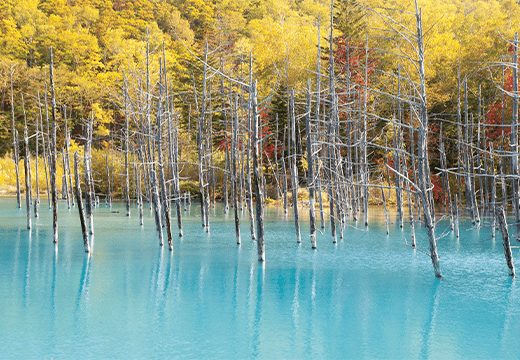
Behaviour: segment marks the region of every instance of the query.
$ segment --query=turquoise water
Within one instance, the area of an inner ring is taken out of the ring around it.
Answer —
[[[31,233],[26,228],[25,210],[16,208],[14,199],[0,199],[0,359],[33,358],[138,359],[153,358],[222,359],[334,359],[357,358],[380,359],[512,359],[520,357],[520,289],[518,280],[508,277],[501,241],[490,239],[490,228],[462,230],[460,241],[450,233],[438,242],[443,276],[441,280],[434,278],[430,260],[425,254],[405,246],[405,236],[410,243],[408,231],[391,226],[391,236],[386,236],[381,214],[375,214],[368,230],[351,228],[345,232],[345,239],[334,246],[328,233],[318,235],[318,251],[312,251],[307,235],[302,236],[303,245],[296,244],[293,219],[276,209],[268,209],[266,223],[266,263],[256,262],[256,243],[249,239],[247,218],[242,223],[242,246],[235,245],[233,214],[225,219],[219,207],[212,214],[210,235],[201,228],[199,208],[195,203],[185,216],[185,240],[175,238],[174,253],[159,247],[151,213],[145,210],[145,225],[141,229],[135,207],[131,218],[127,218],[122,204],[116,204],[112,210],[102,207],[95,210],[95,235],[92,256],[84,254],[77,209],[67,210],[64,203],[60,203],[58,247],[52,243],[51,214],[44,201]],[[427,250],[426,237],[418,232],[418,247]],[[308,234],[308,223],[302,223],[302,234]],[[442,222],[438,228],[439,236],[447,224]],[[513,257],[520,258],[519,249],[513,249]]]

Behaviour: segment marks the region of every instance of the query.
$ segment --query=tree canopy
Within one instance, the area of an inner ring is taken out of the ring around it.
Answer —
[[[282,86],[304,88],[308,77],[315,81],[316,62],[321,61],[324,75],[327,67],[326,56],[318,57],[318,40],[326,50],[330,33],[330,2],[321,0],[235,0],[166,0],[5,0],[0,3],[0,139],[7,139],[10,108],[10,76],[13,75],[16,108],[21,93],[32,94],[27,103],[34,102],[38,90],[43,94],[50,47],[55,51],[57,103],[67,104],[71,112],[71,126],[87,115],[94,103],[109,115],[114,98],[120,96],[124,74],[144,69],[147,35],[150,39],[151,63],[154,74],[158,74],[158,60],[162,55],[162,45],[164,41],[168,76],[173,88],[181,92],[192,85],[191,72],[195,63],[192,53],[200,56],[207,42],[215,62],[220,61],[228,71],[239,71],[241,62],[246,62],[251,53],[254,60],[253,70],[259,82],[259,92],[267,94]],[[456,111],[459,78],[468,78],[468,87],[476,93],[483,77],[498,76],[499,70],[479,71],[487,64],[509,54],[502,38],[512,38],[520,19],[520,6],[514,0],[423,0],[418,2],[422,10],[425,36],[427,89],[429,108],[438,113]],[[340,54],[346,42],[364,47],[366,36],[372,39],[368,47],[395,53],[408,51],[407,45],[397,41],[379,41],[392,26],[390,18],[399,19],[402,13],[390,10],[415,11],[413,2],[370,0],[335,1],[333,34],[335,51]],[[381,72],[395,72],[399,64],[387,62],[382,54],[376,60]],[[484,89],[488,99],[495,90],[492,85]],[[9,145],[3,142],[0,152],[9,151]],[[115,121],[113,115],[107,122]]]

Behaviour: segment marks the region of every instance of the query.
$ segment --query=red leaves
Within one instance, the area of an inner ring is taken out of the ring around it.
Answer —
[[[368,55],[367,50],[364,44],[359,44],[352,42],[345,36],[339,36],[334,39],[334,42],[336,48],[333,52],[334,59],[338,76],[343,77],[350,75],[350,81],[362,86],[366,83],[368,86],[370,75],[374,74],[376,65],[379,64],[379,60],[373,57],[374,50],[368,49]],[[367,73],[367,79],[365,79],[365,66]]]
[[[493,104],[489,105],[488,110],[485,116],[486,146],[488,146],[490,141],[495,141],[500,138],[505,137],[509,137],[511,132],[511,127],[505,127],[499,126],[509,124],[512,117],[512,105],[511,100],[506,94],[503,101],[499,101]],[[513,91],[513,78],[511,69],[507,69],[504,73],[505,78],[504,81],[504,90],[509,92]],[[510,47],[508,51],[512,52],[514,48]]]
[[[508,137],[511,132],[511,127],[501,127],[502,121],[502,112],[505,111],[507,112],[507,109],[504,109],[504,105],[502,102],[498,102],[489,106],[485,121],[486,125],[485,127],[486,131],[487,141],[496,141],[497,139],[502,137],[502,135]],[[510,118],[511,114],[511,108],[509,113],[507,117]],[[506,115],[506,113],[503,114]],[[485,145],[488,146],[488,144]]]

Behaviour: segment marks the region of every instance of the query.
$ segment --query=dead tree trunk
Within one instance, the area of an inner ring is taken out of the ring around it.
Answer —
[[[517,93],[518,85],[518,72],[517,68],[518,60],[518,33],[515,33],[513,51],[513,62],[514,66],[512,66],[513,84],[514,93],[513,96],[512,112],[511,127],[511,167],[513,178],[513,185],[512,189],[513,193],[513,202],[515,215],[516,235],[518,241],[520,241],[520,191],[519,170],[518,139],[518,97]]]
[[[205,181],[204,156],[205,158],[204,149],[204,145],[203,130],[205,125],[206,99],[206,88],[207,66],[208,45],[207,42],[205,47],[204,64],[203,81],[202,104],[202,108],[199,115],[198,128],[198,158],[199,162],[198,166],[199,174],[199,182],[201,214],[201,219],[202,227],[206,228],[206,216],[210,216],[205,212],[205,189],[206,185]]]
[[[283,139],[282,146],[282,172],[283,180],[282,184],[283,198],[283,202],[284,214],[287,214],[288,210],[287,209],[288,204],[287,203],[287,180],[286,159],[285,151],[286,147],[285,144],[287,128],[288,128],[288,124],[287,122],[285,127],[284,125]],[[287,148],[288,150],[288,145]]]
[[[14,69],[11,69],[10,74],[11,99],[12,128],[13,136],[13,144],[14,156],[16,179],[17,193],[17,200],[18,208],[21,208],[21,195],[19,173],[19,152],[18,139],[15,124],[15,119],[14,96],[14,92],[13,79]]]
[[[336,110],[336,106],[337,102],[335,90],[334,66],[333,47],[333,0],[332,0],[331,5],[330,20],[331,26],[329,44],[330,57],[329,60],[329,101],[330,107],[327,137],[328,146],[327,147],[328,169],[327,169],[329,185],[328,188],[330,221],[331,227],[331,234],[333,239],[333,243],[337,243],[336,228],[334,209],[334,186],[336,182],[335,175],[336,170],[335,141],[335,120],[337,115]]]
[[[498,211],[498,215],[500,227],[502,235],[503,245],[504,249],[504,253],[510,276],[515,277],[515,271],[509,236],[509,232],[508,232],[506,219],[505,210],[502,206]]]
[[[291,156],[291,175],[292,187],[293,207],[295,226],[296,233],[297,239],[297,243],[301,243],[301,238],[299,221],[298,202],[298,179],[297,160],[296,153],[297,155],[296,142],[296,134],[294,102],[294,90],[291,88],[290,107],[291,136],[291,149],[292,147]]]
[[[38,207],[40,202],[40,198],[39,175],[39,168],[38,164],[39,156],[39,136],[40,136],[38,124],[38,115],[35,120],[35,171],[36,193],[36,198],[34,202],[34,214],[35,218],[39,218]]]
[[[315,195],[314,164],[313,135],[311,128],[310,120],[311,116],[311,83],[309,78],[307,85],[307,98],[306,121],[307,143],[308,176],[307,184],[309,193],[309,208],[310,230],[310,235],[312,248],[315,249],[317,248],[316,239],[316,235],[315,202]]]
[[[253,179],[255,191],[257,234],[257,239],[258,261],[265,261],[264,227],[263,222],[263,214],[262,191],[259,164],[259,147],[260,135],[258,131],[257,95],[257,84],[255,79],[251,88],[251,104],[253,132]]]
[[[384,186],[381,186],[381,189],[382,199],[384,210],[385,222],[386,232],[388,236],[389,234],[389,222],[387,209],[386,202],[386,198],[384,190]]]
[[[424,69],[424,53],[422,27],[422,21],[421,14],[416,2],[417,40],[418,69],[419,71],[420,85],[419,89],[420,105],[419,137],[418,150],[418,185],[423,207],[424,219],[428,234],[430,255],[434,271],[436,277],[442,277],[436,244],[435,231],[435,224],[432,217],[431,210],[433,204],[430,204],[429,187],[430,181],[428,177],[429,174],[427,158],[427,146],[428,120],[426,96],[426,79]]]
[[[161,198],[162,206],[166,228],[169,250],[173,252],[173,242],[171,229],[170,200],[167,196],[166,189],[165,177],[164,172],[164,162],[162,151],[162,141],[163,113],[162,108],[163,96],[162,87],[159,83],[159,97],[158,101],[157,124],[157,147],[158,159],[159,175],[159,179],[161,190]]]
[[[89,239],[86,222],[85,215],[83,208],[81,186],[79,176],[78,154],[76,150],[74,157],[74,172],[76,192],[76,200],[78,207],[79,214],[82,233],[84,245],[85,252],[90,252],[89,243]]]
[[[254,216],[252,202],[252,186],[250,165],[251,151],[251,138],[248,134],[247,139],[248,143],[246,147],[247,148],[246,159],[247,185],[247,206],[250,219],[250,230],[252,239],[255,240],[256,237],[254,225]],[[253,70],[252,57],[252,52],[250,52],[249,65],[249,86],[252,87],[252,74]],[[251,102],[252,100],[250,97],[248,104],[248,126],[250,129],[252,120],[251,118],[252,110],[251,108],[252,106]],[[259,151],[260,155],[260,171],[262,171],[261,158],[262,160],[262,141],[260,138],[260,147]],[[262,132],[260,128],[262,124],[258,124],[259,128],[260,136],[261,137]]]
[[[129,217],[131,213],[130,204],[129,176],[129,161],[128,157],[129,149],[129,117],[127,105],[128,98],[128,94],[127,89],[125,84],[124,95],[124,103],[125,123],[124,130],[125,138],[124,143],[125,175],[125,194],[126,212],[126,216]]]
[[[40,95],[38,90],[38,100],[40,116],[40,128],[42,136],[42,143],[44,164],[44,168],[46,180],[46,187],[47,195],[48,199],[49,209],[51,209],[51,199],[49,179],[49,167],[48,162],[47,147],[49,143],[47,140],[47,146],[45,140],[46,136],[49,141],[49,130],[46,134],[44,131],[43,124],[43,117],[41,107]],[[47,131],[49,127],[48,111],[47,98],[47,85],[45,81],[45,105],[46,117]]]
[[[493,152],[493,145],[494,144],[490,143],[490,164],[489,169],[490,170],[486,169],[488,173],[491,177],[491,201],[489,205],[489,209],[492,220],[492,225],[491,223],[492,231],[492,238],[495,238],[496,229],[497,207],[496,184],[495,172],[494,165],[494,161],[492,156]]]
[[[363,99],[363,125],[362,140],[363,162],[362,166],[363,176],[363,184],[364,216],[364,220],[365,226],[368,226],[368,204],[369,200],[368,198],[369,194],[368,190],[369,180],[369,175],[367,153],[367,134],[368,130],[367,123],[367,115],[368,81],[368,37],[367,38],[365,53],[365,72],[364,77],[365,79]]]
[[[180,192],[180,180],[179,165],[178,167],[179,161],[179,152],[178,139],[178,135],[177,122],[175,127],[174,142],[174,189],[177,217],[177,221],[179,233],[179,237],[183,238],[183,228],[181,207]]]
[[[72,177],[70,165],[69,149],[70,145],[70,132],[68,129],[68,125],[66,113],[66,106],[63,106],[64,115],[65,131],[65,143],[64,145],[65,151],[66,177],[67,181],[68,189],[70,189],[70,198],[68,193],[67,195],[70,201],[70,205],[75,205],[74,200],[72,181]],[[65,168],[64,171],[65,174]]]
[[[138,170],[138,183],[137,188],[138,194],[139,214],[140,224],[142,227],[144,223],[143,214],[143,203],[142,194],[141,175],[142,171],[140,167]]]
[[[223,201],[224,207],[223,211],[226,215],[229,211],[228,175],[230,170],[230,160],[229,151],[230,143],[228,133],[228,114],[226,108],[224,92],[224,82],[222,77],[221,82],[221,88],[222,106],[221,110],[223,115],[225,128],[224,136],[225,138],[225,161],[223,181]]]
[[[24,130],[24,139],[25,155],[24,159],[25,179],[25,190],[26,200],[27,222],[27,229],[32,229],[31,209],[32,205],[32,196],[31,175],[30,154],[28,136],[28,132],[27,125],[25,125]]]
[[[408,182],[404,182],[406,183],[406,191],[407,195],[408,207],[410,225],[411,239],[411,243],[412,247],[416,247],[415,229],[415,225],[413,212],[412,201],[410,191],[410,185]],[[404,174],[408,174],[408,167],[406,161],[406,157],[403,157],[403,172]]]
[[[56,243],[58,242],[58,199],[56,179],[57,164],[56,155],[56,103],[55,94],[53,62],[53,57],[52,46],[50,49],[50,62],[49,71],[51,91],[51,107],[52,121],[51,144],[50,149],[51,169],[50,173],[51,181],[51,186],[53,218],[53,242]]]
[[[237,244],[241,245],[240,226],[238,203],[238,185],[237,162],[238,140],[238,98],[235,94],[233,113],[232,130],[231,154],[232,182],[232,199],[234,211],[236,238]]]
[[[92,234],[94,233],[93,215],[93,208],[94,196],[92,191],[91,176],[91,147],[93,126],[94,116],[93,111],[89,120],[86,126],[86,133],[84,149],[84,153],[85,159],[84,158],[85,168],[85,207],[86,215],[88,220],[89,228],[89,233]]]
[[[465,125],[464,132],[465,130],[464,159],[464,168],[466,179],[465,183],[466,191],[466,206],[472,217],[473,224],[476,224],[478,221],[478,211],[476,202],[476,198],[474,192],[473,183],[473,179],[471,173],[470,161],[472,149],[470,142],[469,129],[469,112],[468,108],[467,87],[467,78],[464,81],[464,92],[465,114]]]
[[[398,113],[397,126],[394,126],[394,166],[396,171],[401,172],[401,156],[402,144],[401,140],[402,136],[401,124],[402,116],[401,102],[402,101],[398,100]],[[402,229],[403,226],[403,205],[402,184],[402,180],[400,176],[395,176],[396,194],[396,200],[399,219],[399,224]],[[401,95],[400,92],[401,84],[400,82],[401,78],[400,69],[400,65],[398,68],[398,72],[397,95],[399,99]]]
[[[315,120],[318,127],[320,123],[321,89],[321,34],[320,27],[321,21],[321,17],[319,17],[318,22],[318,41],[317,52],[318,50],[316,65],[317,63],[316,76],[316,103]],[[323,206],[323,202],[321,184],[320,170],[318,166],[316,174],[316,186],[318,190],[318,198],[320,213],[320,220],[321,228],[324,229],[325,228],[325,224]]]

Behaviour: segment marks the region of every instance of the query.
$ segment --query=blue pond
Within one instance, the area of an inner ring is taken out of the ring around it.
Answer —
[[[206,234],[200,224],[199,206],[195,204],[184,214],[185,238],[181,241],[175,236],[173,253],[159,246],[151,213],[146,209],[144,227],[140,227],[136,207],[128,219],[121,204],[95,209],[95,235],[92,255],[84,254],[76,207],[69,211],[62,201],[59,211],[59,245],[52,244],[51,213],[44,199],[32,231],[26,229],[25,210],[16,208],[15,199],[3,198],[0,202],[0,358],[115,359],[176,358],[199,359],[334,359],[357,358],[384,359],[511,359],[520,357],[520,288],[518,280],[508,276],[500,238],[492,240],[490,228],[475,229],[465,222],[458,241],[450,231],[438,243],[443,279],[435,279],[429,256],[404,245],[409,238],[408,224],[403,230],[392,224],[390,237],[385,234],[382,212],[374,208],[368,229],[354,223],[345,232],[345,238],[334,245],[327,230],[318,236],[318,251],[311,250],[307,222],[302,223],[303,244],[297,245],[292,217],[275,208],[266,210],[266,263],[257,263],[256,243],[250,240],[248,218],[242,215],[242,246],[236,246],[232,211],[226,218],[219,207],[212,211],[210,234]],[[418,248],[428,250],[425,232],[417,226]],[[439,236],[447,229],[448,222],[441,222],[436,230]],[[515,247],[512,254],[519,260],[519,251]]]

